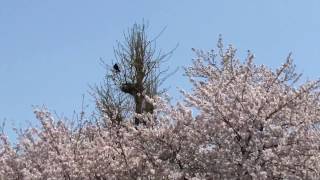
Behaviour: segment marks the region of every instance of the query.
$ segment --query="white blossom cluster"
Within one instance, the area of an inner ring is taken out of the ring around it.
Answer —
[[[185,96],[184,101],[173,106],[160,98],[147,100],[155,104],[156,109],[153,114],[147,114],[137,115],[138,118],[143,118],[146,125],[136,126],[129,120],[116,124],[103,117],[103,121],[110,121],[109,126],[103,126],[98,123],[87,123],[76,129],[72,129],[62,120],[57,120],[45,109],[36,110],[35,113],[41,124],[41,128],[30,128],[20,135],[18,142],[14,145],[9,142],[5,134],[1,134],[0,151],[0,177],[4,179],[95,179],[99,180],[110,179],[320,179],[320,163],[318,123],[320,115],[319,86],[318,81],[297,84],[299,75],[295,73],[290,55],[284,64],[274,71],[264,66],[258,66],[253,63],[253,56],[250,52],[247,58],[243,63],[235,58],[235,49],[231,47],[225,50],[219,46],[219,53],[195,50],[196,56],[192,66],[185,70],[193,86],[192,92],[182,92]]]

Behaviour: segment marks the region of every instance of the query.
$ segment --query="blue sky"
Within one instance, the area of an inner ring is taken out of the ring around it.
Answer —
[[[14,124],[19,127],[24,127],[27,121],[34,121],[34,116],[32,112],[32,105],[45,105],[59,115],[71,116],[74,110],[79,111],[81,106],[82,97],[85,93],[85,103],[91,107],[95,106],[89,94],[89,86],[101,82],[105,71],[99,64],[100,57],[109,63],[113,58],[113,48],[118,40],[123,40],[123,32],[135,22],[140,22],[144,19],[150,22],[149,34],[152,38],[167,26],[165,33],[160,37],[157,46],[164,50],[170,50],[179,42],[178,48],[167,65],[173,68],[189,65],[194,56],[190,48],[210,49],[215,47],[218,35],[222,34],[225,42],[233,44],[238,50],[240,58],[245,56],[247,50],[252,50],[256,56],[257,63],[275,67],[281,64],[290,51],[292,52],[299,71],[304,73],[304,77],[311,79],[320,77],[319,65],[320,45],[320,1],[278,0],[259,1],[255,0],[226,0],[222,1],[210,0],[197,1],[193,0],[176,1],[170,0],[157,1],[153,0],[119,0],[115,1],[101,0],[90,1],[86,0],[0,0],[0,120],[7,119],[8,124]],[[177,87],[188,88],[189,84],[180,71],[167,81],[166,87],[170,87],[170,94],[178,97]]]

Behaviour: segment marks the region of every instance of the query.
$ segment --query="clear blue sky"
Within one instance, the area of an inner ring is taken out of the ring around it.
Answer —
[[[54,110],[60,115],[71,116],[74,110],[79,111],[82,99],[82,93],[86,95],[86,103],[92,107],[94,104],[87,92],[89,89],[88,85],[98,83],[103,79],[104,69],[99,64],[99,58],[103,58],[108,63],[113,59],[113,48],[117,40],[122,40],[124,31],[135,22],[140,22],[144,19],[150,22],[149,34],[155,36],[163,27],[168,26],[165,32],[159,39],[158,46],[165,50],[171,49],[178,43],[180,44],[169,63],[171,67],[185,66],[190,64],[193,54],[190,48],[210,49],[215,46],[219,34],[223,35],[225,42],[235,44],[242,58],[248,49],[252,50],[256,56],[256,62],[274,67],[280,65],[291,50],[299,71],[304,73],[305,77],[312,79],[320,77],[319,65],[320,51],[320,1],[280,0],[259,1],[255,0],[226,0],[222,1],[214,0],[199,1],[191,0],[176,1],[170,0],[114,0],[98,0],[94,1],[82,0],[0,0],[0,120],[7,119],[8,123],[13,123],[17,126],[24,126],[26,121],[34,121],[34,116],[32,112],[32,105],[46,105],[50,110]],[[178,95],[176,87],[188,88],[187,81],[181,75],[183,71],[179,71],[175,76],[170,78],[166,85],[171,87],[169,92],[174,96]]]

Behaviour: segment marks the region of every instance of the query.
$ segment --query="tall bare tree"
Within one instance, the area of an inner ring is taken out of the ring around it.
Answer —
[[[143,23],[144,24],[134,24],[124,35],[124,42],[119,42],[114,50],[115,57],[115,61],[112,65],[108,65],[105,63],[107,71],[104,84],[95,88],[98,110],[104,115],[106,115],[114,122],[121,122],[125,117],[132,116],[135,112],[136,114],[149,113],[153,113],[154,106],[146,100],[146,96],[151,97],[162,94],[166,89],[160,89],[160,86],[167,77],[165,75],[169,68],[161,70],[160,65],[172,54],[173,50],[167,53],[164,53],[156,48],[156,41],[159,36],[153,39],[149,39],[146,32],[147,25]],[[139,119],[139,118],[135,118],[135,125],[146,124]]]

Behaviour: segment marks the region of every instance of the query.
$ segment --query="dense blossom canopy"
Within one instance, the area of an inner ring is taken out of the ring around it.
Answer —
[[[302,83],[298,80],[300,76],[295,73],[290,55],[284,64],[276,70],[254,64],[253,55],[249,52],[246,61],[241,61],[235,58],[236,50],[231,46],[225,50],[219,41],[218,51],[203,52],[195,49],[196,56],[191,67],[187,68],[186,72],[193,86],[192,92],[182,92],[185,96],[185,100],[172,107],[164,98],[157,97],[148,101],[154,104],[155,109],[153,113],[136,114],[136,118],[141,118],[147,124],[137,126],[129,119],[117,124],[107,117],[103,117],[96,122],[84,123],[77,128],[72,128],[64,120],[56,119],[45,109],[36,109],[35,114],[41,124],[41,128],[31,128],[24,131],[20,136],[16,145],[11,144],[5,134],[1,134],[0,151],[0,177],[7,179],[309,179],[316,179],[320,177],[319,139],[317,125],[320,116],[319,85],[318,81]],[[101,125],[99,122],[110,122],[108,126]]]

